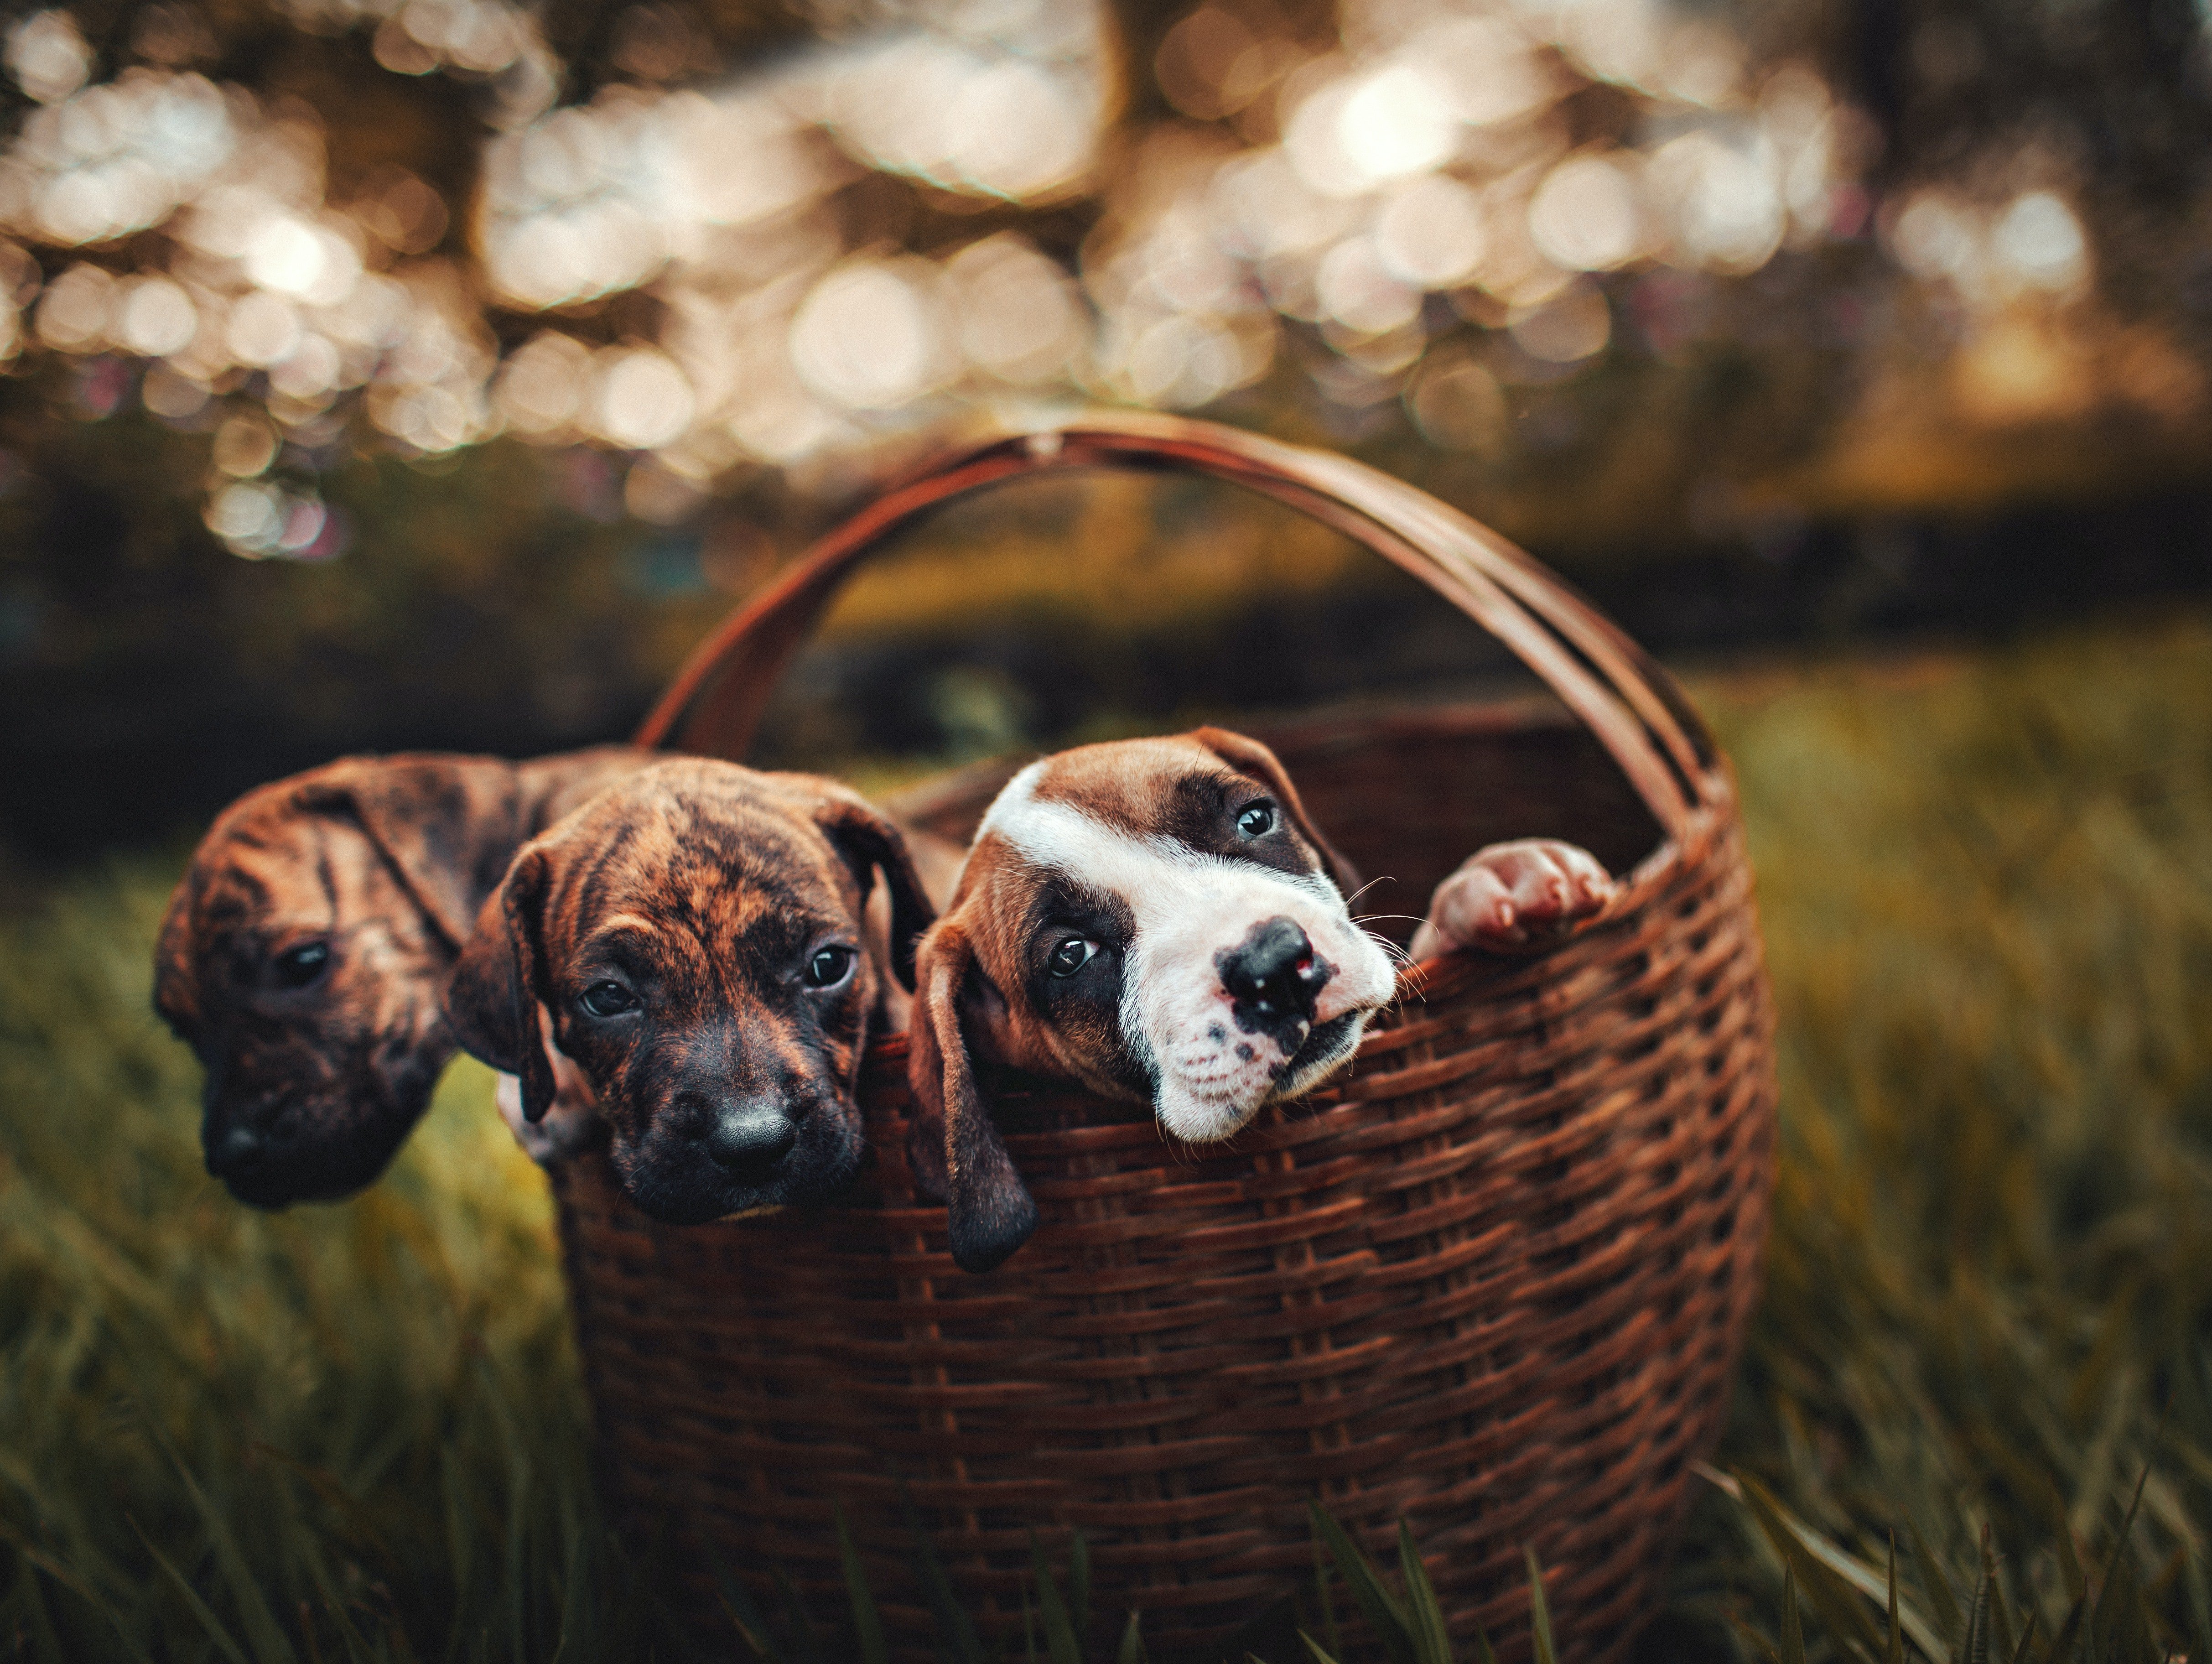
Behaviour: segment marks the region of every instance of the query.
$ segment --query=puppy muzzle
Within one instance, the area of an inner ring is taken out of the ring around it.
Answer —
[[[1158,954],[1135,1011],[1158,1071],[1154,1108],[1164,1130],[1189,1142],[1208,1142],[1230,1137],[1269,1102],[1296,1096],[1328,1077],[1352,1056],[1369,1017],[1386,1002],[1395,982],[1388,959],[1374,943],[1343,920],[1322,917],[1273,914],[1241,926],[1232,946],[1200,954],[1196,942]]]
[[[616,1138],[612,1154],[631,1196],[646,1212],[672,1224],[688,1224],[826,1203],[851,1181],[860,1165],[861,1146],[857,1111],[837,1096],[805,1093],[691,1090],[680,1094],[638,1139]]]

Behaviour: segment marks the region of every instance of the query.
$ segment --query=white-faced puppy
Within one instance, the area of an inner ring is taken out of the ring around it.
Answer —
[[[560,1091],[555,1055],[572,1060],[607,1130],[612,1165],[632,1199],[648,1214],[680,1224],[830,1199],[856,1175],[863,1144],[855,1097],[860,1066],[881,988],[866,949],[866,902],[878,870],[891,896],[890,956],[896,976],[911,987],[914,944],[933,912],[896,826],[845,786],[815,776],[760,773],[727,763],[684,758],[659,763],[611,788],[521,850],[483,914],[446,991],[446,1014],[462,1046],[496,1069],[518,1077],[525,1120],[540,1123]]]
[[[648,762],[650,753],[605,748],[526,762],[437,754],[349,758],[255,789],[223,811],[201,843],[168,908],[156,945],[155,999],[158,1011],[198,1055],[205,1070],[202,1139],[206,1167],[240,1199],[264,1207],[343,1196],[374,1181],[412,1130],[455,1046],[437,1010],[437,990],[518,847],[603,785]]]
[[[1393,996],[1396,978],[1385,947],[1352,921],[1345,897],[1350,874],[1310,822],[1279,761],[1258,741],[1205,727],[1183,736],[1083,746],[1032,764],[1009,784],[983,818],[949,910],[925,938],[919,956],[908,1068],[923,1127],[941,1117],[952,1254],[969,1271],[994,1266],[1028,1237],[1036,1213],[978,1096],[970,1053],[1032,1072],[1075,1080],[1104,1096],[1150,1102],[1166,1131],[1197,1143],[1228,1138],[1267,1102],[1306,1092],[1353,1058],[1368,1019]],[[915,1152],[926,1171],[934,1166],[925,1133]]]

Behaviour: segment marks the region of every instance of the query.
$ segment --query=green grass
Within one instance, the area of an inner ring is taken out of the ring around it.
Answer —
[[[1881,1655],[1893,1535],[1906,1636],[2008,1659],[2028,1612],[2053,1637],[2087,1583],[2079,1644],[2108,1590],[2097,1658],[2188,1648],[2203,1617],[2204,1523],[2212,1512],[2212,626],[2187,620],[2099,629],[1998,652],[1709,678],[1699,689],[1741,771],[1782,1018],[1785,1143],[1769,1279],[1719,1469],[1738,1497],[1705,1482],[1649,1657]],[[385,1184],[352,1204],[266,1218],[236,1207],[199,1170],[196,1067],[147,1011],[148,945],[176,861],[143,858],[79,875],[0,920],[0,1656],[234,1661],[684,1656],[596,1515],[544,1187],[490,1114],[484,1072],[457,1066],[422,1133]]]
[[[1835,668],[1765,686],[1705,690],[1742,778],[1780,1015],[1784,1139],[1769,1274],[1723,1461],[1759,1479],[1804,1523],[1879,1572],[1893,1532],[1907,1564],[1939,1563],[1962,1600],[1975,1582],[1986,1523],[2009,1612],[2032,1606],[2050,1637],[2071,1604],[2064,1551],[2101,1558],[2148,1473],[2130,1552],[2178,1645],[2212,1512],[2212,1426],[2205,1350],[2212,1310],[2212,631],[2195,622],[2110,630],[1963,660]],[[1779,1620],[1781,1566],[1743,1512],[1711,1498],[1678,1581],[1677,1613],[1711,1612],[1735,1588],[1770,1634]],[[1944,1598],[1910,1569],[1906,1598],[1933,1616]]]

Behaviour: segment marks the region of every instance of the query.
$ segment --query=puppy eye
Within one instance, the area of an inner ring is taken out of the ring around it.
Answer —
[[[1245,836],[1255,838],[1265,835],[1273,829],[1276,824],[1276,812],[1273,805],[1264,799],[1248,805],[1238,812],[1236,822],[1237,829]]]
[[[1082,969],[1101,950],[1097,943],[1079,937],[1072,937],[1061,940],[1054,945],[1047,959],[1047,969],[1049,975],[1056,978],[1071,977]]]
[[[824,989],[841,984],[851,972],[857,956],[854,950],[842,946],[831,946],[818,950],[809,962],[805,979],[808,987],[817,989]]]
[[[608,1018],[632,1010],[638,1003],[637,998],[630,990],[614,981],[607,981],[591,986],[582,993],[578,1001],[579,1005],[587,1015],[600,1018]]]
[[[280,987],[289,989],[304,988],[319,979],[330,963],[330,951],[326,943],[314,942],[295,946],[277,956],[271,966],[273,978]]]

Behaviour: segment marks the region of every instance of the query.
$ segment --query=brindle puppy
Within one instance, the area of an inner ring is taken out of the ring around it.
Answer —
[[[264,1208],[343,1196],[374,1181],[414,1127],[455,1045],[437,1010],[437,990],[518,846],[605,784],[649,762],[648,753],[610,747],[516,764],[495,758],[425,754],[346,759],[249,792],[217,817],[176,890],[157,940],[155,999],[158,1011],[198,1055],[206,1072],[202,1138],[206,1166],[240,1199]]]
[[[660,763],[611,788],[522,849],[483,915],[445,993],[447,1018],[464,1047],[495,1068],[519,1077],[525,1119],[541,1122],[561,1090],[554,1056],[574,1060],[607,1128],[611,1163],[631,1197],[647,1213],[678,1224],[829,1200],[854,1178],[863,1147],[856,1094],[860,1064],[883,989],[866,944],[866,902],[878,869],[891,896],[890,960],[899,981],[912,987],[914,942],[933,913],[897,826],[846,787],[819,777],[758,773],[728,763],[682,758]]]

